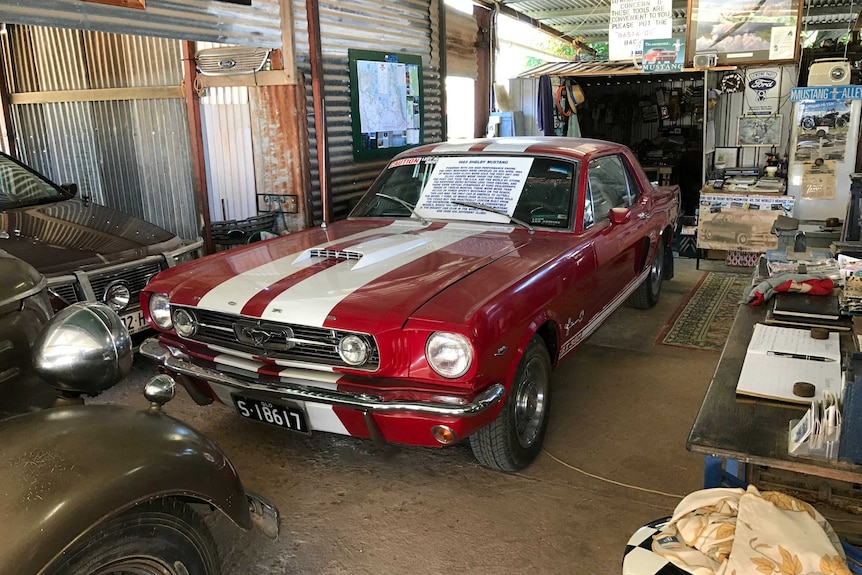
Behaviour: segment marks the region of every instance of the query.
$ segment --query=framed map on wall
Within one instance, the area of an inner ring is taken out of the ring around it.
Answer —
[[[366,159],[390,157],[402,150],[422,143],[424,135],[424,109],[421,56],[350,49],[348,54],[350,70],[350,89],[352,120],[353,154],[356,159]]]

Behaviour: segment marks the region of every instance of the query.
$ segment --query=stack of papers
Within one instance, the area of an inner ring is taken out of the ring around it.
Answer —
[[[831,332],[828,339],[820,340],[811,338],[809,329],[800,329],[757,324],[748,348],[736,390],[740,394],[809,405],[812,397],[800,397],[793,394],[794,382],[810,382],[815,388],[815,397],[821,397],[826,390],[840,397],[841,389],[841,357],[838,333]]]

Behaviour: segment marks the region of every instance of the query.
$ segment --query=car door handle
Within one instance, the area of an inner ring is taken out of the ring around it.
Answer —
[[[650,213],[642,212],[638,214],[638,218],[644,220],[650,219],[651,218],[651,214]]]

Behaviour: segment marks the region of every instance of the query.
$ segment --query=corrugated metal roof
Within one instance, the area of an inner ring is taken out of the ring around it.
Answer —
[[[503,0],[502,5],[525,15],[549,27],[570,38],[581,37],[588,42],[607,41],[608,29],[610,18],[610,0]],[[862,4],[856,0],[806,0],[803,6],[803,29],[812,30],[847,29],[852,26],[859,14]],[[685,33],[688,0],[673,0],[672,4],[673,20],[672,27],[675,34]]]
[[[280,10],[279,0],[255,0],[250,6],[207,0],[148,0],[144,11],[75,0],[40,0],[36,2],[23,2],[19,0],[0,0],[0,22],[121,33],[142,36],[217,42],[250,46],[281,47]]]
[[[643,71],[631,63],[621,62],[580,62],[564,61],[545,63],[525,71],[518,76],[522,78],[537,77],[546,74],[552,76],[605,76],[644,75]],[[703,74],[703,69],[686,68],[682,72],[674,73],[655,74],[651,73],[644,76],[649,77],[660,76],[664,79],[677,79],[690,78],[692,74]],[[710,71],[717,71],[735,69],[731,65],[721,67],[711,67]]]

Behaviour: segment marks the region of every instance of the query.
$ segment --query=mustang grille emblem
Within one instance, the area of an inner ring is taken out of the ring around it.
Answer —
[[[234,325],[234,332],[239,342],[244,344],[253,346],[265,350],[282,351],[286,351],[294,347],[295,343],[293,342],[294,332],[290,327],[268,325],[253,323],[238,323]]]

